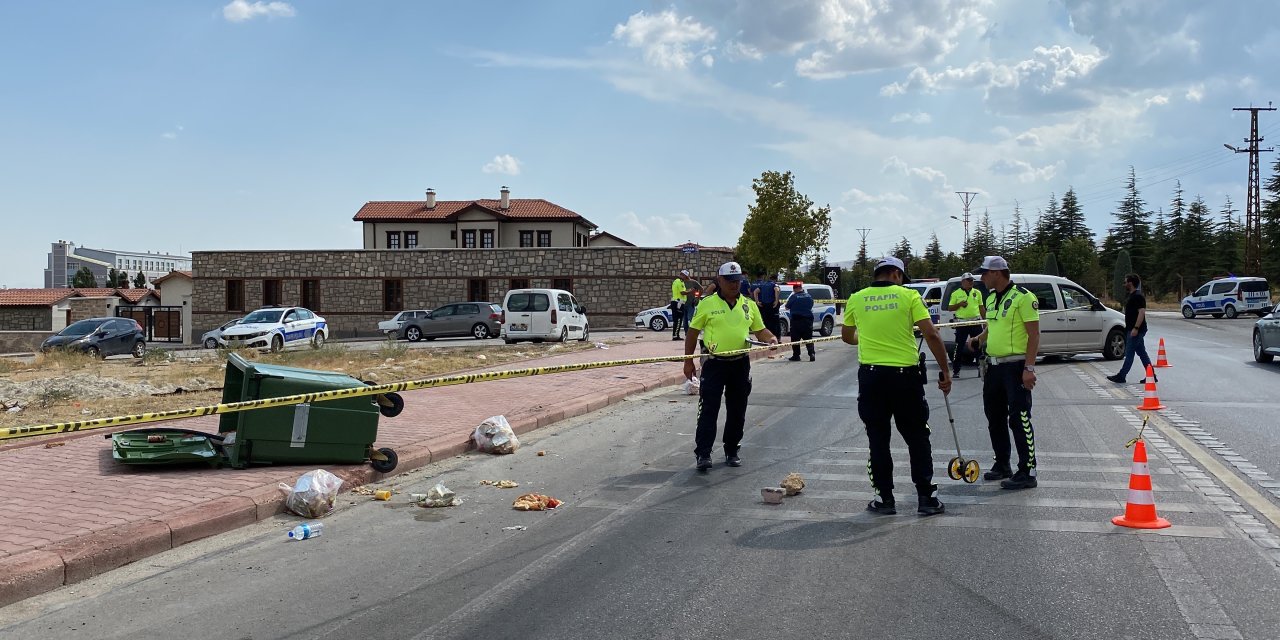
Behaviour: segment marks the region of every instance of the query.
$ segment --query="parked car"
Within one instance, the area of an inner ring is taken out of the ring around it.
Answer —
[[[836,306],[832,304],[821,304],[816,301],[829,300],[834,299],[834,292],[830,286],[822,284],[804,284],[803,289],[814,298],[815,302],[813,309],[814,318],[813,323],[814,330],[822,336],[829,336],[833,333],[836,322]],[[794,291],[790,286],[782,287],[780,296],[782,304],[779,311],[781,333],[785,336],[790,334],[790,317],[789,312],[785,307],[786,301]]]
[[[536,342],[547,340],[568,341],[571,337],[583,341],[589,340],[589,325],[586,307],[580,304],[569,291],[556,289],[517,289],[508,292],[504,300],[501,322],[501,336],[508,345],[525,340]]]
[[[389,320],[382,321],[377,324],[378,330],[389,337],[397,335],[405,323],[410,320],[423,317],[431,311],[423,309],[424,310],[407,310],[397,313],[394,317]]]
[[[1125,338],[1123,314],[1105,306],[1095,296],[1073,281],[1061,277],[1038,274],[1013,274],[1012,278],[1015,284],[1023,287],[1037,296],[1041,314],[1040,327],[1041,333],[1038,355],[1070,355],[1101,352],[1104,358],[1110,360],[1122,358],[1124,354]],[[952,293],[960,287],[960,276],[946,281],[941,298],[948,301]],[[954,347],[954,328],[945,327],[940,330],[949,351]],[[944,310],[940,311],[943,323],[954,321],[954,312]],[[980,283],[974,283],[986,298],[987,291]]]
[[[642,328],[647,327],[653,331],[660,332],[665,330],[671,326],[672,322],[671,311],[666,307],[658,307],[643,311],[635,316],[634,323],[636,328]]]
[[[240,323],[242,318],[237,318],[203,334],[201,340],[202,345],[208,349],[214,349],[220,347],[225,347],[227,344],[223,336],[224,331]]]
[[[499,335],[500,329],[501,307],[491,302],[464,302],[443,305],[418,317],[407,320],[397,334],[399,338],[415,342],[425,339],[429,341],[441,337],[464,337],[469,336],[479,339],[485,339]]]
[[[1254,313],[1261,317],[1271,313],[1272,307],[1268,281],[1260,277],[1231,277],[1216,279],[1206,283],[1193,293],[1182,300],[1181,307],[1182,315],[1188,319],[1194,319],[1198,314],[1207,313],[1216,318],[1226,317],[1232,320],[1242,313]]]
[[[1275,356],[1280,355],[1280,305],[1276,305],[1267,315],[1255,322],[1253,334],[1253,352],[1255,360],[1262,363],[1271,362]]]
[[[942,303],[942,296],[946,283],[940,282],[922,282],[918,283],[910,283],[904,286],[918,292],[921,296],[930,315],[930,320],[936,324],[940,322],[943,307]]]
[[[145,351],[145,335],[141,326],[134,319],[102,317],[82,320],[69,325],[57,334],[46,339],[41,345],[40,350],[45,353],[58,349],[78,351],[99,358],[105,358],[113,355],[130,354],[137,358],[141,358]]]
[[[267,348],[274,352],[288,347],[304,345],[320,348],[328,338],[329,330],[325,319],[302,307],[270,307],[257,310],[244,317],[239,324],[223,330],[222,338],[231,348]]]

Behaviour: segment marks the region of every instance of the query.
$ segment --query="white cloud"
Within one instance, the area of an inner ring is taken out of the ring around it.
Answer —
[[[842,193],[842,200],[853,205],[896,203],[905,203],[909,201],[908,197],[900,193],[892,192],[877,194],[869,194],[857,188],[852,188]]]
[[[509,154],[495,156],[493,160],[482,167],[482,172],[489,174],[519,175],[523,164],[516,158]]]
[[[714,65],[714,57],[709,54],[703,54],[700,59],[702,63],[705,67],[710,68]]]
[[[782,89],[786,87],[786,81],[779,81],[774,83],[769,86],[774,89]]]
[[[759,49],[750,45],[737,41],[729,41],[724,45],[723,50],[727,58],[731,61],[739,61],[743,60],[760,61],[764,59],[764,53]]]
[[[709,52],[717,31],[703,25],[691,17],[680,18],[673,9],[654,14],[646,14],[643,10],[629,17],[625,24],[615,25],[612,38],[632,48],[642,49],[645,61],[654,66],[666,69],[685,69],[696,58],[700,58],[704,65],[711,66],[712,58]]]
[[[1148,108],[1152,106],[1161,106],[1169,104],[1169,96],[1157,94],[1146,99],[1145,104]]]
[[[1034,133],[1026,132],[1015,137],[1015,142],[1020,146],[1036,148],[1041,146],[1040,138]]]
[[[1185,96],[1185,100],[1192,102],[1200,102],[1203,98],[1205,94],[1205,88],[1204,84],[1197,84],[1187,89]]]
[[[1061,166],[1061,162],[1043,167],[1035,167],[1027,162],[1019,160],[1000,159],[990,165],[989,170],[996,174],[1016,176],[1020,183],[1029,183],[1039,181],[1047,181],[1053,178]]]
[[[667,215],[650,215],[642,218],[634,212],[627,211],[619,216],[627,230],[624,235],[639,246],[671,246],[691,241],[706,244],[712,243],[704,237],[704,229],[702,223],[683,213]]]
[[[890,123],[895,123],[908,122],[916,124],[926,124],[930,123],[932,119],[929,113],[918,111],[900,113],[893,115],[890,119]]]
[[[181,125],[176,125],[174,130],[168,131],[163,133],[162,136],[164,138],[170,140],[176,139],[178,136],[185,128]]]
[[[294,17],[296,12],[293,6],[288,3],[279,1],[265,2],[261,1],[249,2],[245,0],[233,0],[223,7],[223,17],[230,22],[244,22],[259,17],[275,18],[280,17]]]

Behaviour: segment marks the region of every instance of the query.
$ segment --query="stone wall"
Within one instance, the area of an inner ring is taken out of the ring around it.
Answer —
[[[114,317],[116,308],[122,300],[116,296],[106,296],[104,297],[86,297],[69,299],[71,315],[71,323],[90,318],[103,317]]]
[[[43,341],[54,333],[43,331],[0,331],[0,354],[31,353],[36,352]]]
[[[194,334],[201,333],[262,306],[262,280],[281,279],[284,305],[301,305],[301,284],[304,279],[320,280],[320,302],[313,308],[331,324],[333,337],[376,336],[376,322],[390,318],[397,310],[383,310],[383,281],[394,278],[403,282],[403,308],[430,308],[469,299],[469,279],[481,279],[487,282],[487,300],[501,305],[513,278],[528,279],[531,287],[551,287],[555,278],[570,278],[572,292],[587,308],[592,327],[630,327],[636,312],[668,303],[672,281],[680,269],[690,269],[697,279],[708,282],[720,264],[733,259],[729,250],[706,250],[689,254],[668,248],[600,247],[596,248],[364,250],[338,251],[268,251],[194,252]],[[245,310],[226,310],[226,280],[244,279]]]
[[[53,308],[48,306],[25,306],[21,307],[0,307],[0,331],[35,331],[52,332]]]

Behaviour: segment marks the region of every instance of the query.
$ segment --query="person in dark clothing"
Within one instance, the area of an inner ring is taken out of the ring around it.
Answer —
[[[1147,332],[1146,313],[1146,300],[1141,288],[1141,280],[1137,274],[1128,274],[1125,279],[1125,286],[1128,296],[1125,306],[1125,320],[1126,342],[1124,360],[1121,368],[1115,375],[1107,376],[1108,380],[1121,384],[1125,383],[1125,379],[1133,363],[1135,354],[1139,357],[1145,372],[1152,363],[1145,348],[1145,336]]]
[[[767,280],[761,272],[759,284],[754,288],[753,295],[755,301],[760,310],[765,327],[775,336],[780,335],[780,289],[778,285],[776,273],[769,275]]]
[[[802,283],[797,282],[793,286],[793,291],[784,305],[789,312],[789,326],[791,342],[813,339],[813,310],[814,300],[804,289]],[[816,361],[815,345],[807,342],[806,347],[810,361]],[[793,355],[789,361],[800,361],[800,344],[792,345]]]

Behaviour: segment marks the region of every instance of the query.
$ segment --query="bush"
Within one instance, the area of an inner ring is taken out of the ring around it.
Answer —
[[[389,358],[400,358],[406,355],[409,350],[408,344],[394,339],[389,339],[384,341],[374,353],[377,358],[384,361]]]
[[[171,362],[175,360],[174,354],[171,350],[154,348],[149,348],[144,351],[141,361],[145,364],[151,364]]]

